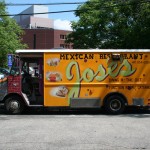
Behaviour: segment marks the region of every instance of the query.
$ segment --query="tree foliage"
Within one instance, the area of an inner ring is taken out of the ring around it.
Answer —
[[[135,49],[146,48],[150,48],[150,2],[145,0],[146,1],[136,0],[118,0],[120,1],[112,0],[90,0],[84,4],[79,6],[75,14],[80,19],[76,22],[72,22],[73,32],[68,36],[67,41],[69,43],[73,43],[74,48],[116,48],[114,49],[120,48]]]
[[[15,52],[16,49],[25,48],[26,46],[26,45],[21,43],[21,36],[23,35],[23,31],[21,29],[17,24],[14,19],[11,18],[3,15],[7,15],[6,8],[4,4],[5,3],[1,1],[0,4],[0,67],[5,67],[7,63],[7,54],[11,54]]]

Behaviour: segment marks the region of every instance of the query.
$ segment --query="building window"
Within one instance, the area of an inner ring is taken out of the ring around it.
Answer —
[[[61,49],[62,48],[65,48],[65,45],[64,44],[60,44]]]
[[[65,45],[65,48],[69,49],[71,47],[69,45]]]
[[[66,39],[66,35],[60,35],[60,39],[66,40],[64,39]]]

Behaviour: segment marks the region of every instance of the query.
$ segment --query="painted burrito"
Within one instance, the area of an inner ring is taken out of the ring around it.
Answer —
[[[68,93],[68,89],[64,86],[60,86],[58,89],[58,92],[57,90],[56,95],[62,97],[66,97],[67,93]]]
[[[58,66],[58,65],[60,61],[60,59],[58,58],[51,58],[53,59],[48,59],[47,62],[48,65],[51,66]]]
[[[68,90],[66,86],[58,86],[60,87],[55,87],[51,89],[50,94],[51,95],[57,97],[65,98],[67,96],[68,92]]]
[[[61,74],[58,72],[47,72],[46,75],[46,79],[51,82],[57,82],[62,80]]]

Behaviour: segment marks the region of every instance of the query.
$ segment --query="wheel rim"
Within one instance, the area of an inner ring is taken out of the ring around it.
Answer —
[[[110,104],[110,108],[114,111],[117,111],[121,109],[122,105],[120,101],[121,100],[115,99],[113,100],[112,100]]]
[[[13,112],[16,111],[20,108],[20,105],[18,101],[14,100],[13,100],[11,101],[10,101],[8,106],[8,110],[13,111]]]

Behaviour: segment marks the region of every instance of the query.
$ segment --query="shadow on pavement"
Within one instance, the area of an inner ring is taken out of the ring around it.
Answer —
[[[111,116],[109,114],[105,113],[105,111],[98,109],[81,109],[71,110],[59,109],[55,109],[51,110],[50,108],[28,108],[26,111],[19,115],[107,115]],[[128,107],[124,113],[116,116],[124,117],[128,117],[145,118],[150,118],[150,108],[149,110],[147,109],[138,108],[136,107],[137,108],[132,107]],[[0,108],[0,115],[6,115],[6,114],[8,115],[6,111],[5,110]],[[111,115],[112,117],[117,115]]]

